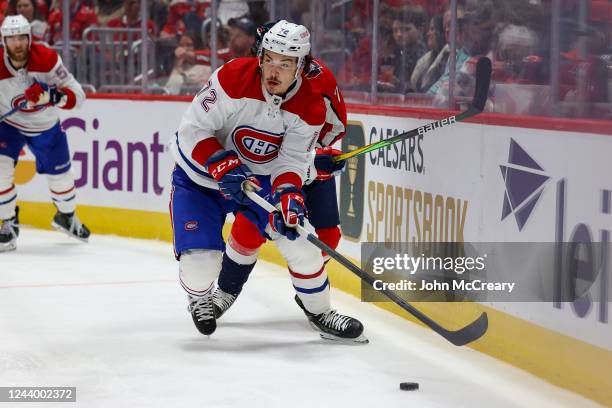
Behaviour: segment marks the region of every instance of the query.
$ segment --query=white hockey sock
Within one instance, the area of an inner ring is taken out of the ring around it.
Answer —
[[[299,297],[307,310],[314,314],[319,314],[325,312],[330,309],[329,283],[327,274],[324,268],[324,260],[321,251],[309,242],[304,236],[300,236],[292,242],[285,237],[280,237],[275,241],[279,250],[287,262],[291,276],[293,285]],[[306,227],[313,230],[307,223]]]
[[[17,191],[14,184],[14,180],[15,164],[12,158],[0,154],[0,220],[12,218],[15,214]]]
[[[65,213],[74,213],[76,206],[76,190],[74,182],[74,176],[71,170],[58,175],[47,175],[49,189],[50,189],[52,200],[60,212]]]
[[[211,288],[221,269],[222,252],[217,250],[189,250],[181,254],[179,262],[179,273],[180,283],[187,293],[193,296],[202,296]]]

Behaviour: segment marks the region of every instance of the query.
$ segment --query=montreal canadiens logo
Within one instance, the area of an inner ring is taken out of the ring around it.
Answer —
[[[195,221],[189,221],[185,223],[184,227],[186,231],[193,231],[197,229],[198,229],[198,221],[197,221],[193,220]]]
[[[232,134],[233,141],[240,154],[247,160],[251,162],[260,164],[269,162],[277,157],[283,137],[283,133],[276,134],[260,130],[247,126],[240,126],[235,129]]]
[[[23,94],[15,97],[11,102],[11,107],[15,108],[20,104],[26,101],[25,97]],[[24,107],[20,109],[20,112],[29,113],[40,111],[46,109],[46,106],[39,106],[31,108],[25,107]]]

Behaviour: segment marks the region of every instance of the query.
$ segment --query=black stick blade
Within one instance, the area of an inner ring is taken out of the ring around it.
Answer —
[[[480,338],[487,332],[488,326],[488,318],[487,314],[483,312],[477,319],[467,326],[456,331],[447,331],[445,334],[439,333],[455,346],[462,346],[470,343]]]
[[[483,57],[478,60],[476,67],[476,80],[475,91],[472,106],[481,112],[484,109],[488,94],[492,69],[492,65],[490,59],[486,57]]]

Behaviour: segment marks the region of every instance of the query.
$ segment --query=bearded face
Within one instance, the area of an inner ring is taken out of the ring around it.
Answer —
[[[18,35],[16,36],[12,36],[5,38],[5,41],[7,53],[10,59],[14,62],[21,65],[27,62],[29,51],[29,35]]]

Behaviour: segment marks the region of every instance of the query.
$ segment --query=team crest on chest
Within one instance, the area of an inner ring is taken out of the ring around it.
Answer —
[[[11,106],[14,108],[18,106],[22,102],[26,101],[25,97],[22,93],[13,98],[11,102]],[[46,109],[46,106],[39,106],[31,108],[24,107],[19,110],[21,112],[26,113],[30,113],[40,111]]]
[[[232,133],[232,140],[241,155],[247,160],[254,163],[261,164],[269,162],[277,157],[283,138],[283,133],[277,134],[256,129],[249,126],[238,126]]]

